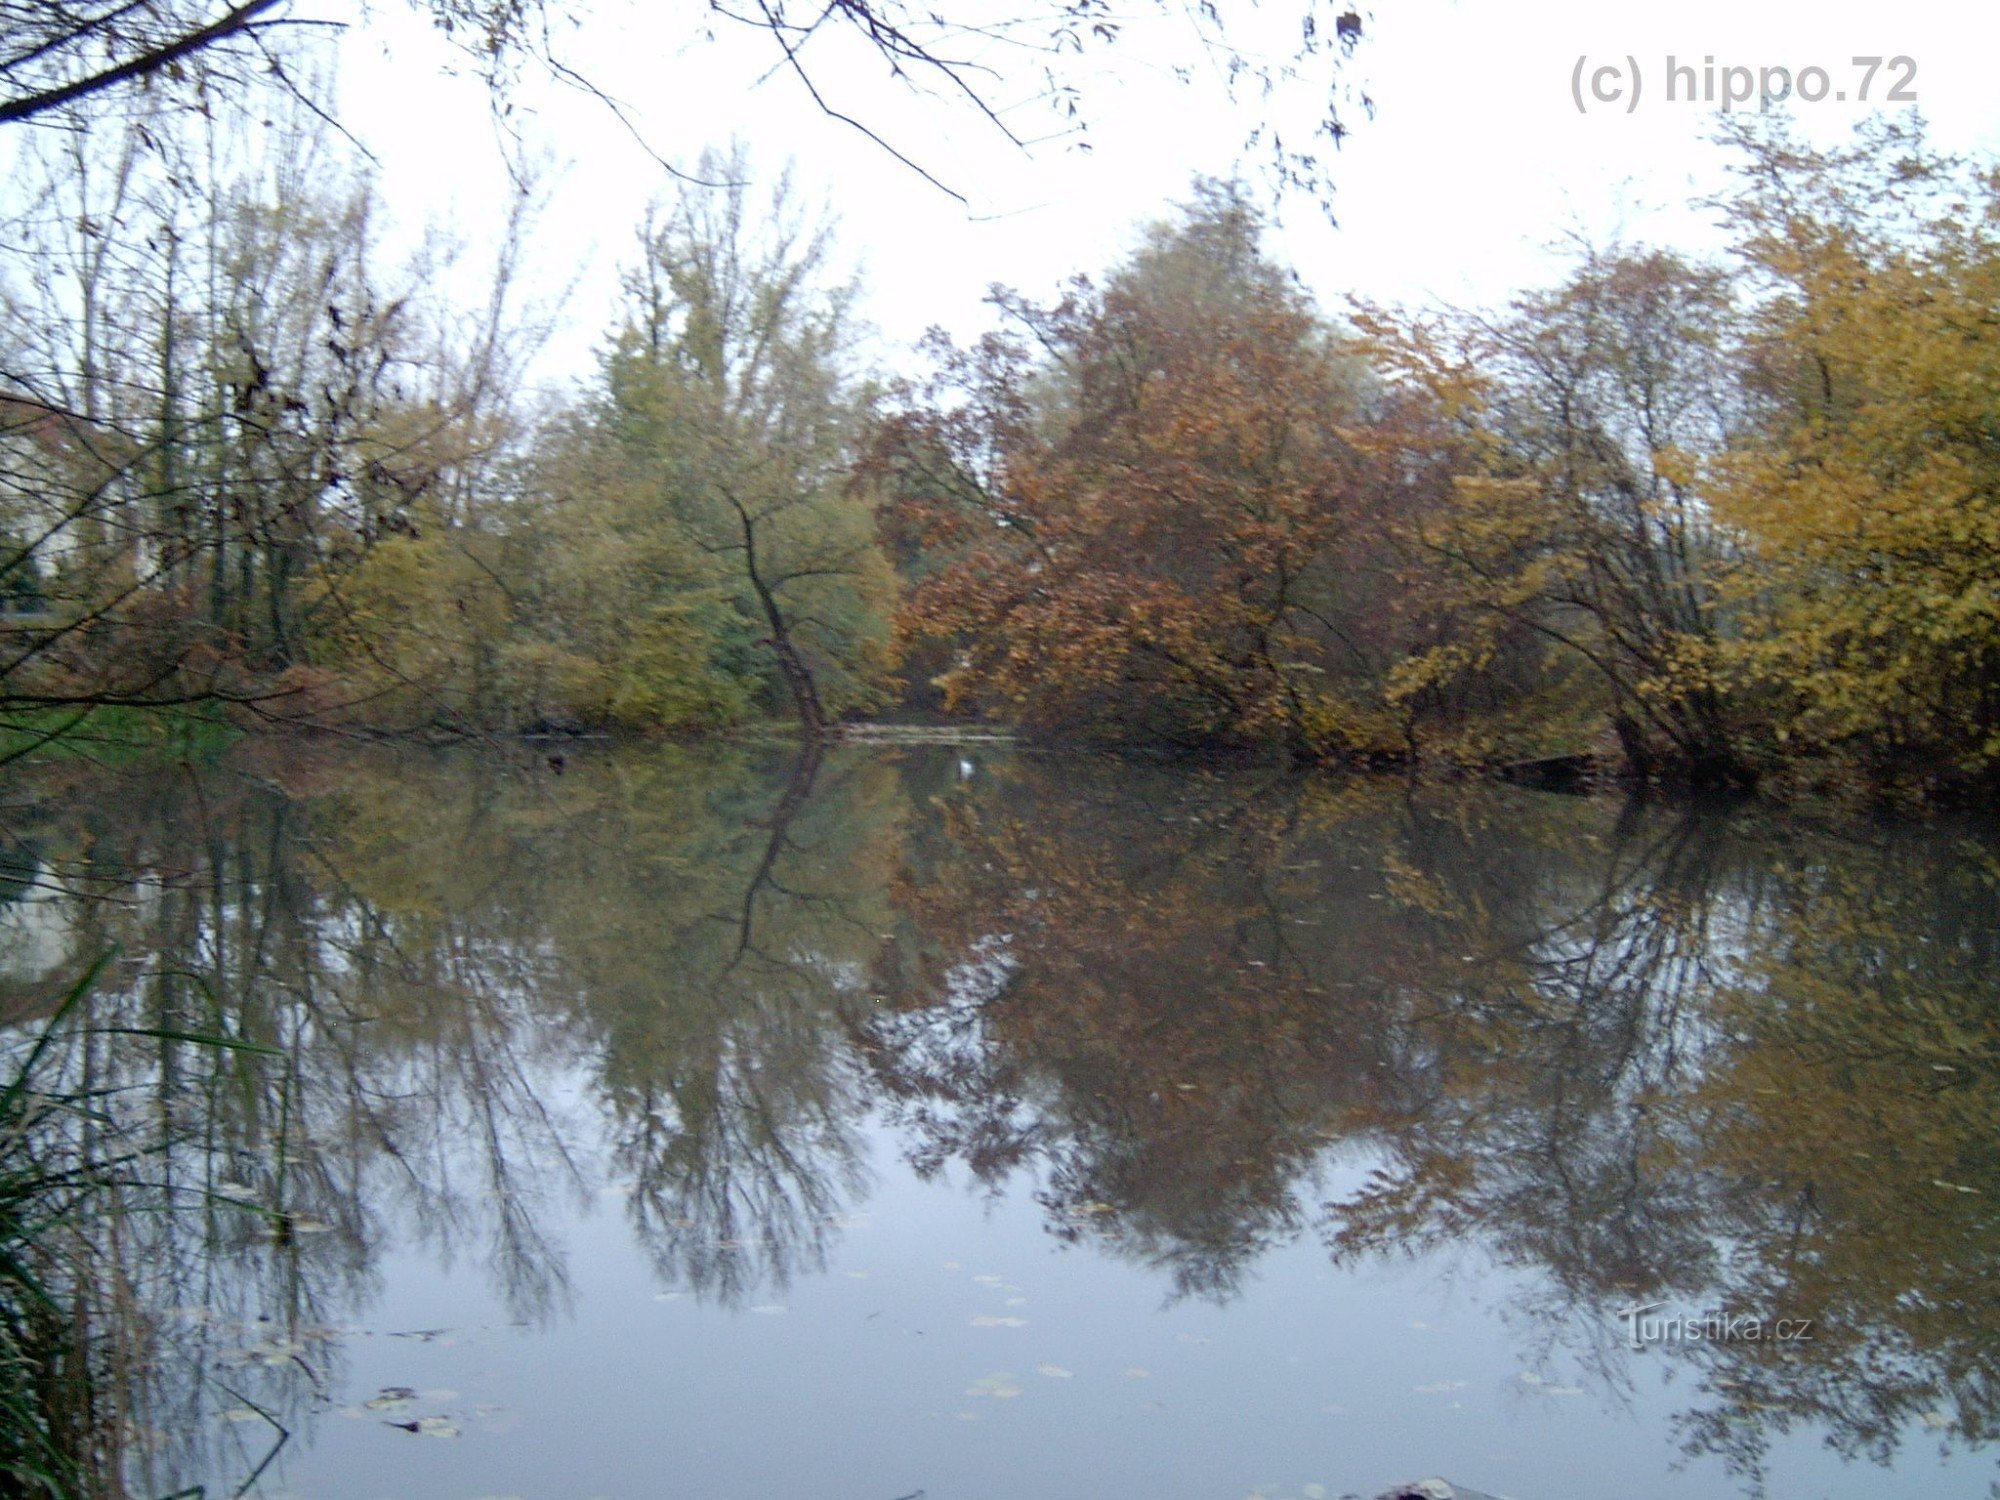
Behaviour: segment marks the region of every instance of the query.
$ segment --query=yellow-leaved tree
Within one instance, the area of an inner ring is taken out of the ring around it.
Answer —
[[[2000,239],[2000,167],[1973,168],[1931,150],[1916,127],[1879,123],[1839,150],[1808,150],[1781,133],[1747,134],[1744,185],[1729,204],[1745,258],[1766,284],[1756,317],[1754,370],[1768,407],[1756,437],[1715,462],[1710,493],[1717,516],[1739,534],[1744,550],[1733,666],[1740,690],[1759,700],[1775,741],[1789,751],[1839,755],[1873,777],[1928,780],[1983,775],[2000,763]]]

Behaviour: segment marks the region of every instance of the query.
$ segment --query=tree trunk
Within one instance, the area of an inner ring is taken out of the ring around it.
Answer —
[[[770,631],[768,641],[791,696],[803,733],[808,740],[819,740],[825,736],[826,716],[813,676],[795,647],[775,596],[765,582],[758,568],[754,520],[742,506],[737,507],[742,528],[746,573],[766,618]]]

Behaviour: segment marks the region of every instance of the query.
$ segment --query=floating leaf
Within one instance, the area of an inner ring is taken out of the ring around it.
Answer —
[[[973,1316],[970,1320],[972,1326],[984,1328],[1011,1327],[1019,1327],[1026,1326],[1026,1320],[1013,1316],[994,1316],[981,1314]]]
[[[1073,1372],[1058,1365],[1050,1363],[1040,1363],[1035,1366],[1037,1373],[1053,1379],[1073,1379]]]
[[[1002,1371],[987,1375],[964,1391],[967,1396],[1000,1399],[1014,1399],[1023,1393],[1011,1373]]]
[[[785,1314],[788,1310],[785,1306],[771,1303],[766,1303],[753,1306],[747,1310],[756,1314],[772,1316]]]

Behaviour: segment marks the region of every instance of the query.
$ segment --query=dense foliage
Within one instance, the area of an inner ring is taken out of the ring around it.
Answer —
[[[1721,202],[1736,248],[1718,264],[1646,247],[1585,248],[1561,283],[1478,313],[1319,306],[1266,248],[1262,215],[1242,185],[1206,181],[1100,278],[1077,276],[1051,304],[996,290],[996,328],[965,348],[933,335],[927,379],[886,384],[869,370],[827,223],[737,152],[713,154],[643,224],[594,377],[531,410],[521,380],[540,328],[513,289],[528,209],[487,260],[435,242],[400,263],[385,252],[372,185],[307,112],[256,132],[163,109],[151,121],[43,137],[26,155],[48,215],[21,210],[0,337],[0,703],[17,749],[135,708],[386,730],[708,729],[778,716],[814,735],[845,715],[897,709],[999,717],[1045,734],[1297,756],[1493,767],[1556,761],[1732,786],[1840,781],[1922,792],[1984,781],[2000,758],[2000,599],[1993,458],[1997,171],[1939,156],[1912,129],[1878,124],[1827,152],[1767,128],[1739,136],[1740,185]],[[452,299],[468,284],[489,288],[476,313]]]

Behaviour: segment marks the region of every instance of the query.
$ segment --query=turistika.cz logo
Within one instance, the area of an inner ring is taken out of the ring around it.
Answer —
[[[1696,1314],[1660,1314],[1664,1302],[1627,1307],[1616,1316],[1625,1324],[1630,1348],[1637,1351],[1658,1343],[1768,1343],[1809,1342],[1813,1338],[1813,1320],[1809,1318],[1770,1318],[1755,1314],[1714,1311]]]

